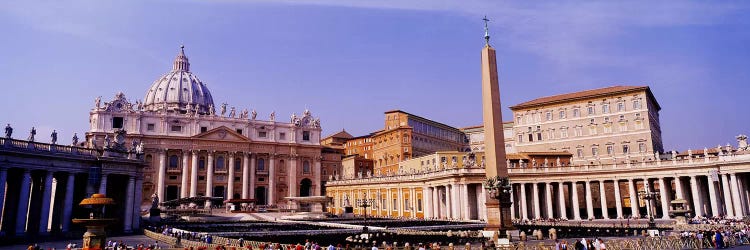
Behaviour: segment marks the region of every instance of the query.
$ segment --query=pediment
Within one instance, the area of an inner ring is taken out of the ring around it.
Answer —
[[[249,142],[250,139],[225,126],[222,126],[205,132],[194,136],[193,138],[202,139],[228,141]]]

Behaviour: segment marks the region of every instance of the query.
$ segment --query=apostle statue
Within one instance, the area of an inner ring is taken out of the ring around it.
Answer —
[[[95,100],[95,106],[97,109],[100,108],[101,100],[101,96],[98,96]]]
[[[257,115],[257,113],[255,109],[253,109],[251,115],[252,115],[251,118],[253,120],[255,120]]]
[[[246,108],[244,109],[243,109],[242,113],[241,118],[246,118],[244,119],[248,118],[248,109]]]
[[[188,104],[187,106],[186,104],[186,116],[191,116],[192,114],[192,105]]]
[[[152,206],[151,208],[153,209],[158,208],[159,204],[159,198],[157,194],[155,192],[154,195],[153,193],[151,197],[152,199]]]
[[[222,103],[220,111],[221,112],[220,115],[223,116],[227,113],[226,112],[227,103]]]
[[[270,121],[275,121],[275,111],[272,111],[270,114]]]
[[[228,115],[232,118],[235,118],[236,114],[236,110],[235,107],[231,107],[230,114]]]
[[[212,116],[215,115],[215,109],[213,105],[214,104],[209,104],[208,109],[209,116],[210,115]]]
[[[7,124],[5,128],[5,137],[9,139],[12,137],[13,128],[9,125],[11,124]]]
[[[51,132],[51,142],[52,144],[56,144],[57,140],[57,134],[56,130],[53,130],[52,134]]]
[[[33,142],[34,142],[36,133],[36,131],[34,127],[32,127],[32,128],[29,135],[28,140],[28,141]]]
[[[297,119],[297,117],[295,113],[294,112],[291,116],[291,120],[290,121],[291,123],[295,123],[295,122]]]
[[[105,148],[110,148],[111,144],[111,139],[109,135],[110,134],[107,134],[104,139],[104,141],[105,145],[104,143]]]
[[[72,138],[72,144],[73,146],[77,146],[79,138],[77,137],[77,133],[74,133],[73,137]]]

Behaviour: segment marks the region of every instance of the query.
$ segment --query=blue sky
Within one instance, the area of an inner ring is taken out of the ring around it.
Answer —
[[[132,100],[141,99],[153,81],[169,70],[181,43],[185,44],[192,70],[209,86],[216,102],[257,110],[261,118],[273,111],[282,118],[309,108],[320,119],[326,135],[344,129],[357,136],[382,128],[384,110],[399,109],[458,127],[481,124],[479,55],[483,42],[482,15],[491,18],[490,31],[498,55],[502,104],[506,107],[538,97],[614,85],[649,85],[663,108],[660,115],[666,150],[682,150],[735,142],[734,135],[750,133],[750,119],[747,112],[750,77],[750,5],[739,1],[708,2],[704,1],[542,2],[514,1],[366,0],[350,1],[316,0],[248,1],[239,0],[156,1],[2,1],[0,5],[0,124],[12,123],[16,138],[25,138],[31,126],[37,126],[39,140],[48,142],[51,129],[57,129],[62,143],[68,143],[73,132],[83,134],[88,128],[88,113],[97,95],[108,101],[120,90]],[[505,120],[512,119],[509,109],[503,109]]]

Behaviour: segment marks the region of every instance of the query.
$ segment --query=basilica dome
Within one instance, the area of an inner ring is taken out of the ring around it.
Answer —
[[[174,61],[172,70],[158,78],[151,86],[145,95],[143,104],[146,111],[162,111],[184,113],[189,112],[193,113],[197,111],[200,114],[208,114],[213,105],[213,99],[211,94],[206,85],[200,81],[198,77],[190,71],[190,64],[184,52],[184,45],[181,49]]]

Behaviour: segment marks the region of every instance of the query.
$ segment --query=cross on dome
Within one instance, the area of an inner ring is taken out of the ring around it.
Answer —
[[[184,52],[184,45],[180,45],[180,51],[175,60],[173,64],[173,71],[182,71],[189,72],[190,70],[189,71],[190,64],[187,57]]]

